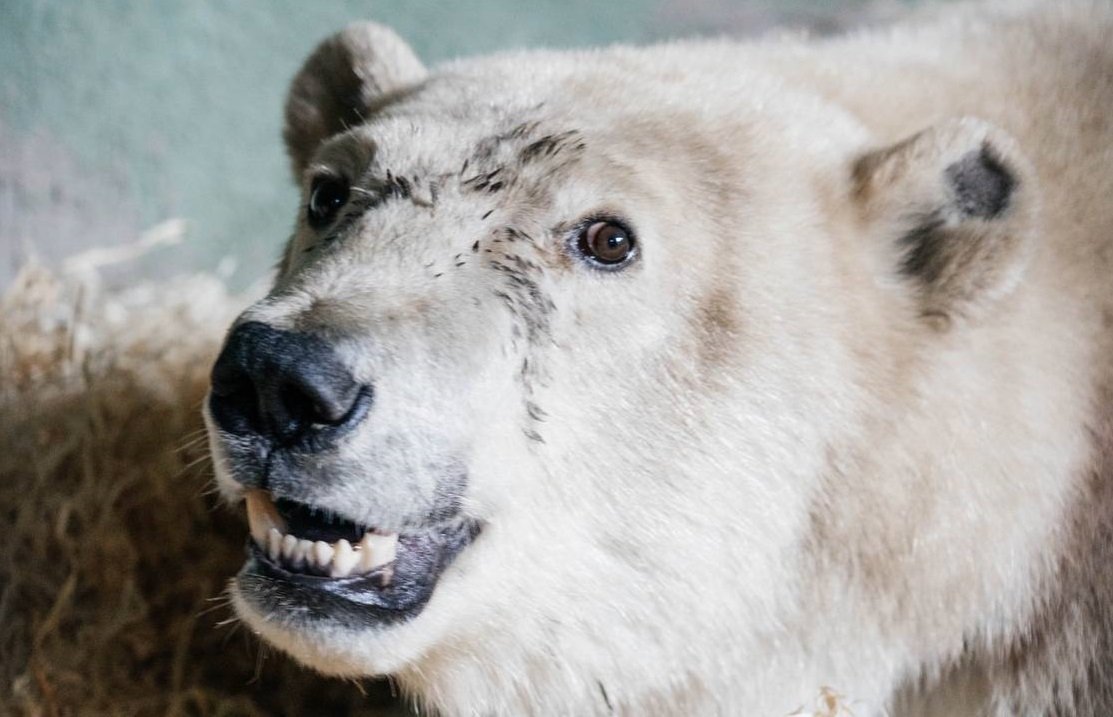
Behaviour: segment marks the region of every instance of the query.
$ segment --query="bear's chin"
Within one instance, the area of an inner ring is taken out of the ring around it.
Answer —
[[[482,528],[476,521],[458,516],[448,521],[409,528],[390,536],[368,530],[355,548],[340,533],[366,530],[334,516],[327,519],[312,516],[313,511],[287,508],[284,517],[262,490],[252,490],[248,496],[248,513],[253,532],[246,545],[247,559],[232,584],[231,593],[236,612],[254,632],[321,672],[345,676],[377,675],[393,671],[415,653],[414,640],[406,637],[413,623],[422,622],[421,637],[433,632],[420,620],[435,592],[439,591],[458,555],[469,551]],[[322,566],[317,558],[298,551],[297,544],[309,548],[311,542],[295,538],[299,535],[309,535],[328,558],[327,540],[337,538],[332,547],[342,545],[349,559],[342,564],[339,549],[334,560]],[[289,546],[278,548],[280,529],[291,531],[284,537]],[[369,559],[380,550],[388,551],[378,563]],[[455,581],[448,576],[450,593]]]
[[[322,592],[315,595],[293,582],[285,583],[266,576],[250,559],[232,582],[230,592],[232,605],[237,615],[254,634],[306,665],[325,675],[348,678],[380,676],[396,673],[416,661],[436,643],[445,615],[431,599],[433,593],[454,593],[461,589],[462,575],[456,574],[442,575],[428,594],[399,614],[384,615],[382,610]],[[269,588],[261,587],[269,581]]]

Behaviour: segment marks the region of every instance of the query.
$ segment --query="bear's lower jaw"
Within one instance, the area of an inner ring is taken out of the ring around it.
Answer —
[[[235,588],[243,602],[269,623],[286,630],[297,631],[315,627],[332,627],[358,629],[381,627],[411,619],[420,613],[431,596],[440,576],[453,560],[479,533],[480,525],[472,520],[460,519],[397,534],[394,560],[365,572],[336,577],[297,570],[281,559],[275,559],[253,539],[247,541],[247,561],[236,578]]]

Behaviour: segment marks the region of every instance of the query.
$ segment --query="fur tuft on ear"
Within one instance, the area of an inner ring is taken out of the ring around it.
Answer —
[[[408,45],[389,28],[369,22],[354,23],[322,42],[305,62],[291,84],[286,103],[284,137],[296,181],[300,178],[314,152],[323,140],[360,123],[398,91],[421,82],[427,71]]]
[[[893,270],[915,284],[924,317],[973,316],[981,308],[1008,294],[1021,279],[1034,238],[1037,211],[1034,173],[1010,136],[992,125],[974,118],[961,118],[932,127],[894,145],[859,156],[853,167],[853,193],[868,233],[894,254]]]

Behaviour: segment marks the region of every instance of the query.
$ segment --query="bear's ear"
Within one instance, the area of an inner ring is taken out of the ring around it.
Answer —
[[[944,326],[953,315],[972,317],[982,308],[1010,292],[1021,279],[1034,238],[1037,209],[1034,173],[1010,136],[994,126],[976,119],[965,118],[944,122],[896,144],[860,156],[853,165],[853,197],[866,230],[890,257],[889,268],[913,285],[923,317],[942,320]]]
[[[407,44],[387,27],[368,22],[354,23],[322,42],[305,62],[293,81],[286,101],[284,137],[296,180],[300,178],[313,153],[322,141],[361,122],[395,92],[422,81],[427,71]]]

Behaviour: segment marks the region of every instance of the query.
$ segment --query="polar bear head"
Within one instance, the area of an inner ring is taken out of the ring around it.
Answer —
[[[981,321],[1008,294],[1024,265],[1030,209],[1024,166],[1006,136],[976,120],[944,122],[896,144],[878,141],[847,113],[759,72],[739,68],[723,77],[724,47],[676,45],[647,50],[515,54],[450,64],[430,75],[405,44],[386,28],[360,23],[325,41],[307,61],[289,92],[285,137],[303,200],[272,291],[236,321],[217,364],[206,412],[220,485],[231,500],[247,495],[254,539],[233,591],[239,615],[263,637],[321,671],[341,675],[393,674],[430,704],[456,711],[511,711],[545,694],[551,709],[585,713],[614,706],[661,704],[735,679],[744,657],[768,650],[804,599],[832,466],[867,441],[882,406],[902,395],[940,337]]]

